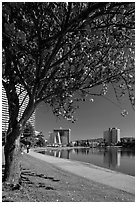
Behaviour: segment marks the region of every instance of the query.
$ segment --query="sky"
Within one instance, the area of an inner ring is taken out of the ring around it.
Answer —
[[[103,132],[109,128],[111,127],[115,127],[120,128],[121,132],[121,137],[128,136],[135,136],[135,113],[131,107],[130,103],[127,100],[123,99],[122,107],[120,109],[118,106],[111,102],[101,97],[96,97],[93,103],[88,101],[81,104],[75,115],[78,120],[74,123],[72,123],[64,119],[59,120],[51,111],[50,107],[43,103],[40,104],[36,110],[36,122],[35,126],[37,131],[42,131],[46,138],[48,138],[49,132],[53,132],[53,129],[62,127],[63,128],[70,128],[71,130],[71,140],[86,139],[103,137]],[[125,109],[127,110],[129,114],[125,117],[121,117],[121,112],[124,108]],[[112,93],[110,90],[110,96],[111,100],[116,102],[117,103],[114,97],[112,97]]]
[[[53,132],[53,129],[64,128],[64,129],[69,128],[71,129],[71,136],[70,140],[73,141],[83,139],[102,138],[103,136],[103,132],[109,128],[116,127],[120,129],[120,133],[121,137],[127,136],[131,136],[135,137],[135,113],[131,106],[130,102],[127,100],[127,96],[122,99],[121,105],[117,105],[118,103],[111,89],[110,90],[107,95],[108,99],[110,100],[106,100],[106,99],[102,97],[98,97],[94,98],[94,102],[90,102],[89,100],[80,104],[80,108],[76,110],[75,118],[79,119],[75,123],[71,123],[71,122],[64,119],[59,119],[55,116],[53,114],[49,106],[48,107],[45,103],[41,103],[36,110],[36,122],[35,126],[37,131],[42,131],[43,135],[44,133],[45,138],[48,138],[49,134],[49,132]],[[121,114],[121,111],[125,109],[128,111],[128,115],[124,118]]]

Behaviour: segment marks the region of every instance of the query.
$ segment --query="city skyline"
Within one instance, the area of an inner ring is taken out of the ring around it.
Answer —
[[[104,99],[106,98],[101,97],[97,97],[95,98],[93,103],[89,101],[81,103],[80,108],[77,110],[75,115],[78,119],[73,125],[71,122],[64,119],[59,120],[56,116],[54,116],[50,108],[46,105],[44,103],[39,106],[36,110],[35,121],[35,130],[42,132],[47,139],[49,136],[49,132],[52,132],[54,128],[55,128],[59,129],[60,127],[64,128],[71,129],[71,136],[70,140],[73,141],[73,140],[86,139],[97,138],[102,137],[103,139],[103,132],[109,128],[111,128],[115,127],[120,129],[121,131],[121,137],[128,136],[135,137],[135,114],[128,99],[125,97],[122,102],[122,106],[121,110],[117,105],[116,106],[117,102],[111,89],[108,93],[108,98],[112,100],[111,101]],[[121,117],[121,112],[125,107],[128,111],[128,115],[125,117]],[[6,113],[4,111],[2,114],[3,120],[4,118]],[[4,104],[3,108],[3,112],[7,106]],[[4,122],[3,124],[2,123],[4,129],[5,127]]]
[[[127,97],[124,97],[122,102],[121,103],[121,107],[117,105],[117,102],[115,97],[111,89],[107,97],[112,100],[111,101],[107,100],[106,99],[102,97],[98,97],[94,98],[94,102],[93,103],[89,101],[81,103],[80,108],[77,110],[75,115],[78,119],[75,123],[71,123],[71,122],[64,119],[59,120],[56,116],[54,116],[50,108],[46,104],[42,103],[39,106],[36,111],[36,130],[40,131],[44,134],[47,139],[50,131],[51,132],[52,132],[54,128],[70,128],[71,130],[71,140],[84,139],[96,138],[103,137],[103,133],[106,129],[115,127],[120,129],[121,133],[121,137],[128,136],[135,137],[135,113],[131,106],[131,105]],[[121,115],[121,111],[125,109],[128,111],[128,115],[124,117]]]
[[[73,141],[73,140],[86,139],[97,138],[102,137],[103,139],[103,132],[108,129],[111,128],[115,127],[120,129],[121,131],[121,137],[128,136],[135,137],[135,114],[132,108],[130,103],[126,96],[123,100],[121,109],[117,104],[117,102],[111,89],[108,93],[108,96],[109,100],[106,100],[106,99],[102,97],[98,97],[94,98],[94,103],[89,100],[80,104],[80,108],[76,111],[75,117],[79,119],[75,123],[71,123],[71,122],[64,119],[59,120],[56,116],[54,116],[51,110],[48,106],[43,103],[39,105],[40,106],[36,109],[35,122],[35,130],[42,132],[47,139],[49,136],[49,132],[52,132],[54,128],[58,129],[60,128],[71,129],[71,136],[70,140]],[[2,109],[2,120],[4,123],[5,119],[6,110],[7,105],[3,104]],[[128,111],[128,115],[126,117],[122,117],[121,112],[124,108]],[[3,129],[7,128],[7,124],[6,126],[4,125],[8,123],[8,117],[6,120],[7,122],[2,124]],[[3,98],[4,100],[4,95]]]

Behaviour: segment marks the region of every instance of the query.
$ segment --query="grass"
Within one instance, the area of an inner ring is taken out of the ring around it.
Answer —
[[[22,182],[21,189],[12,191],[8,189],[3,186],[2,197],[2,202],[135,202],[135,196],[129,193],[112,188],[112,187],[97,183],[78,176],[72,174],[64,171],[50,164],[32,157],[26,154],[23,154],[21,162],[22,170],[21,178]]]

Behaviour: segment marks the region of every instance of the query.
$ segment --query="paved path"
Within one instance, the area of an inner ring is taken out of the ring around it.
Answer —
[[[135,194],[135,177],[117,172],[113,171],[90,164],[82,162],[69,160],[41,154],[33,151],[34,150],[30,150],[29,155],[42,160],[46,162],[50,163],[55,166],[64,170],[83,177],[87,179],[89,179],[99,183],[105,184],[115,188],[118,189],[134,194]]]

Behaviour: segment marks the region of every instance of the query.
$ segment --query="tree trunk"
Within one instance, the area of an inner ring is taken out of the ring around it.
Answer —
[[[5,84],[5,88],[8,101],[9,113],[9,124],[4,151],[5,155],[5,163],[4,180],[5,184],[9,184],[13,187],[19,186],[21,175],[21,163],[20,165],[21,157],[20,139],[21,133],[22,133],[27,120],[29,119],[35,109],[36,105],[34,107],[34,100],[33,96],[29,98],[29,101],[20,119],[19,118],[19,109],[23,108],[19,104],[19,96],[16,89],[15,85],[13,81],[6,86]]]
[[[21,158],[20,139],[20,135],[22,131],[21,131],[19,127],[18,126],[7,136],[7,140],[4,148],[5,158],[5,165],[4,178],[4,182],[9,185],[13,187],[19,186],[21,173],[21,166],[20,162]]]

